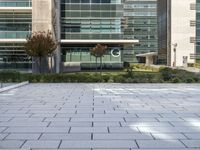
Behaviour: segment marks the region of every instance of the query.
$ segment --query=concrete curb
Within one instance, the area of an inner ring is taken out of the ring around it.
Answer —
[[[28,84],[30,83],[27,81],[25,82],[21,82],[21,83],[9,86],[8,87],[0,88],[0,93],[3,92],[17,88]]]

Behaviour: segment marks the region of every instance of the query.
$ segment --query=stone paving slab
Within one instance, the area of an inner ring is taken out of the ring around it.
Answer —
[[[8,135],[8,137],[7,135],[5,139],[8,140],[35,140],[39,139],[39,138],[41,134],[16,134],[12,133]]]
[[[0,148],[7,149],[13,149],[20,148],[23,144],[25,141],[21,140],[2,140],[4,141],[0,141]]]
[[[200,84],[31,84],[4,93],[0,93],[0,150],[138,150],[195,150],[200,149],[200,98]]]
[[[181,140],[187,147],[192,148],[199,148],[200,150],[200,140]]]
[[[47,140],[43,141],[41,140],[37,141],[33,141],[29,140],[30,141],[26,141],[24,145],[23,144],[22,148],[32,149],[30,148],[48,148],[46,149],[51,148],[58,148],[60,143],[60,141],[58,140]]]
[[[62,141],[61,146],[61,148],[107,148],[105,149],[114,148],[137,148],[137,146],[135,142],[131,140],[109,140],[111,141],[104,140],[100,140],[96,141],[98,140],[86,141],[81,141],[75,140],[77,141]]]
[[[10,127],[3,132],[5,133],[68,133],[69,131],[69,127],[36,127],[32,126],[34,127]]]
[[[141,139],[146,140],[150,139],[148,140],[152,139],[152,140],[154,139],[151,134],[133,134],[129,133],[129,134],[124,133],[122,134],[94,134],[93,137],[94,140],[132,140]]]
[[[136,140],[139,147],[140,148],[148,148],[146,149],[150,148],[154,149],[163,148],[163,149],[170,148],[185,148],[185,146],[178,140]]]
[[[75,134],[45,134],[47,133],[43,134],[42,135],[40,138],[40,140],[91,140],[92,136],[91,134],[77,134],[79,133]]]

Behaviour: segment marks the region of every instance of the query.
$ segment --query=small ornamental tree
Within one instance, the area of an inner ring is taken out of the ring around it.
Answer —
[[[46,32],[42,31],[44,32],[38,31],[40,32],[35,32],[30,35],[27,37],[27,41],[24,46],[25,46],[25,50],[27,54],[28,55],[35,58],[39,59],[39,71],[41,74],[42,70],[42,58],[49,56],[52,58],[53,53],[56,49],[57,48],[57,44],[55,40],[54,40],[51,32],[50,31]],[[52,61],[51,63],[51,70],[52,68]]]
[[[95,47],[90,50],[91,55],[95,57],[96,59],[96,71],[97,69],[97,59],[100,58],[100,63],[101,73],[102,71],[102,58],[105,54],[108,48],[106,45],[97,44]]]

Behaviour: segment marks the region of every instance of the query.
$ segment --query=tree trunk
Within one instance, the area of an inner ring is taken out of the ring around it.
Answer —
[[[39,57],[39,73],[42,73],[42,57]]]
[[[52,69],[53,65],[53,61],[52,63],[53,57],[52,59],[53,55],[51,53],[51,73],[53,73],[53,67]]]
[[[97,56],[96,58],[96,73],[97,71]]]
[[[100,75],[102,79],[102,57],[100,57]]]

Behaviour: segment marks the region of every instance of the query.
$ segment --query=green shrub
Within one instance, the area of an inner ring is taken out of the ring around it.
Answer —
[[[11,71],[3,70],[5,71],[1,71],[0,74],[0,81],[3,82],[20,82],[21,80],[20,73],[16,71]]]
[[[188,78],[188,80],[187,78],[185,82],[188,83],[194,83],[196,81],[192,78]]]
[[[117,83],[123,83],[125,78],[123,76],[119,75],[118,76],[114,76],[113,79],[114,82]]]
[[[134,83],[134,79],[133,79],[129,77],[129,78],[124,79],[124,82],[127,83]]]
[[[159,71],[161,74],[164,81],[168,81],[172,79],[174,76],[173,77],[173,72],[171,68],[169,68],[165,67],[167,68],[160,68]]]
[[[114,73],[103,74],[102,76],[98,73],[72,73],[50,74],[39,74],[21,73],[13,71],[6,71],[0,72],[0,79],[4,82],[13,82],[28,81],[31,83],[98,83],[102,82],[107,83],[139,83],[188,83],[195,83],[200,82],[200,75],[198,74],[191,73],[183,70],[179,70],[175,69],[175,70],[168,68],[160,68],[160,73],[156,72],[134,72],[131,70],[127,71],[129,72],[121,73],[117,74],[117,72],[113,74]]]
[[[182,81],[178,78],[174,78],[170,81],[173,83],[180,83]]]

